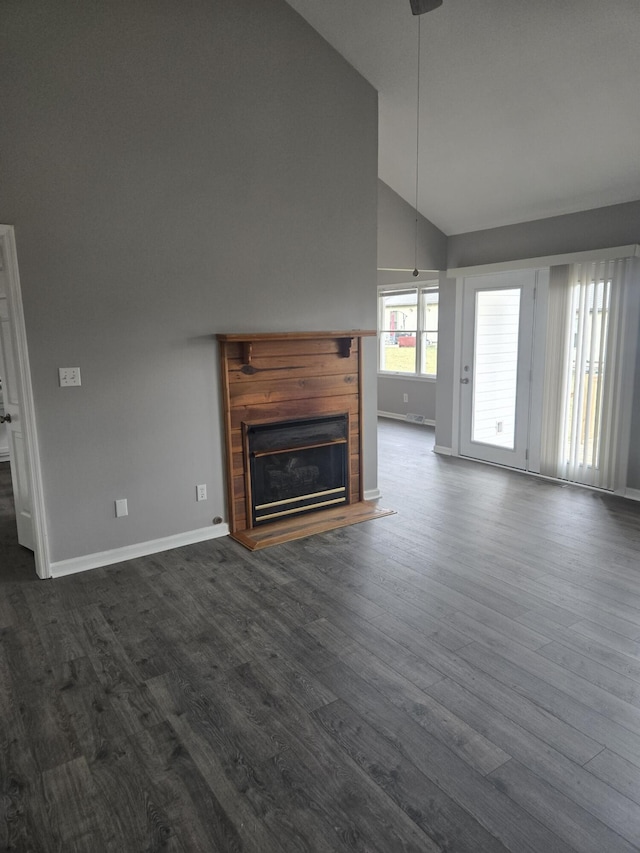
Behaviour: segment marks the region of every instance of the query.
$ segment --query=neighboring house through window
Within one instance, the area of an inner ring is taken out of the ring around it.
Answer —
[[[430,377],[435,377],[437,369],[438,319],[438,286],[434,281],[417,286],[380,287],[378,295],[379,372]]]

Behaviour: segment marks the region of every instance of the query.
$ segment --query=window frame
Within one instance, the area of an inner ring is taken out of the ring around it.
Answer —
[[[417,284],[410,283],[394,285],[378,285],[377,338],[378,343],[377,366],[378,374],[382,376],[393,376],[411,379],[433,381],[437,380],[437,340],[438,328],[427,327],[427,304],[424,297],[427,293],[436,293],[438,297],[437,305],[439,311],[439,282],[435,280],[421,282]],[[382,357],[383,335],[396,334],[397,330],[386,328],[384,324],[385,314],[385,297],[404,295],[415,297],[416,301],[416,329],[407,330],[407,334],[415,335],[416,343],[414,350],[414,371],[402,371],[385,369],[381,367]],[[436,334],[436,368],[434,373],[422,372],[421,367],[423,363],[423,335],[427,340],[429,333]]]

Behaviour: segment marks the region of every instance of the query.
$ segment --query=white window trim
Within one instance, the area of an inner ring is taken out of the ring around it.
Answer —
[[[420,297],[422,291],[429,290],[438,292],[438,306],[440,286],[439,280],[401,283],[395,285],[379,285],[377,289],[377,333],[377,372],[380,377],[397,377],[413,381],[432,383],[437,382],[437,373],[422,373],[417,369],[422,362],[422,334],[425,330],[422,326],[424,318]],[[380,368],[380,334],[383,329],[384,316],[381,296],[392,294],[398,294],[417,291],[418,298],[417,302],[416,347],[415,357],[416,370],[410,373],[399,371],[384,370]],[[438,332],[437,328],[432,331]]]

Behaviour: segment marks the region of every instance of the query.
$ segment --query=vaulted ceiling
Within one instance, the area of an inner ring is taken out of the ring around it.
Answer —
[[[420,17],[422,45],[419,210],[448,235],[640,199],[640,0],[445,0],[442,6]],[[409,0],[287,0],[290,4],[379,91],[379,177],[411,204],[415,202],[417,39],[418,18],[412,15]]]

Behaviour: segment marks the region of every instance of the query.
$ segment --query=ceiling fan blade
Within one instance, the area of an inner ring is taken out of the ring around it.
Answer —
[[[420,15],[430,11],[442,5],[443,0],[410,0],[411,7],[413,15]]]

